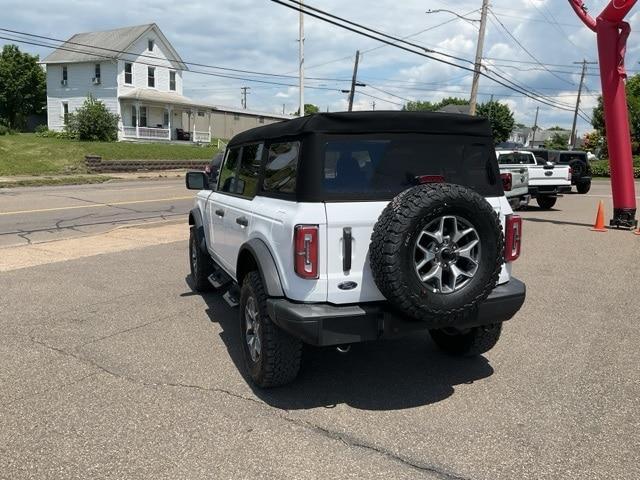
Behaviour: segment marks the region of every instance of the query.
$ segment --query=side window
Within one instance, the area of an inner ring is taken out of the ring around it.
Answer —
[[[269,148],[269,154],[265,170],[265,176],[262,189],[266,192],[295,193],[296,189],[296,181],[300,144],[299,142],[289,142],[273,144]]]
[[[234,184],[236,171],[240,154],[240,148],[231,148],[228,152],[220,170],[218,187],[218,191],[231,193],[235,193],[235,186]]]
[[[242,149],[242,156],[235,188],[235,193],[247,198],[252,198],[255,196],[260,173],[263,148],[263,144],[254,144],[250,145],[245,145]]]

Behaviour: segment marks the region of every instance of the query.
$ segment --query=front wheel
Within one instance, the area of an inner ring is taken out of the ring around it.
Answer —
[[[431,330],[429,331],[432,339],[437,346],[443,351],[452,355],[470,357],[477,356],[487,352],[495,346],[501,335],[502,323],[494,324],[475,327],[462,331],[450,328]]]
[[[207,278],[213,271],[211,260],[208,256],[208,254],[204,252],[200,246],[199,235],[196,229],[197,227],[194,226],[190,228],[189,251],[190,268],[191,276],[195,290],[199,292],[207,291],[212,287]]]
[[[247,370],[254,383],[263,388],[282,386],[291,382],[296,378],[300,370],[301,360],[302,342],[282,330],[272,322],[268,314],[266,302],[267,298],[259,272],[253,271],[246,275],[242,286],[240,300],[240,326],[244,357]]]
[[[536,199],[540,208],[544,210],[549,210],[554,207],[557,201],[557,197],[547,196],[540,196]]]
[[[591,182],[583,182],[585,183],[580,183],[576,185],[577,191],[580,194],[587,194],[590,190],[591,186]]]

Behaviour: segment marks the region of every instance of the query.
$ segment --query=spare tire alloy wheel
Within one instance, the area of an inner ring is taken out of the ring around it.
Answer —
[[[435,293],[452,293],[465,287],[473,278],[478,271],[481,245],[479,235],[475,228],[466,220],[457,216],[442,216],[430,222],[420,233],[415,243],[414,254],[415,269],[421,281]]]
[[[469,313],[491,293],[497,283],[504,260],[504,236],[499,218],[491,205],[479,194],[463,186],[451,184],[433,184],[416,186],[398,195],[384,210],[374,228],[370,249],[370,263],[375,283],[382,294],[401,312],[415,319],[426,321],[433,329],[455,325],[455,320]]]

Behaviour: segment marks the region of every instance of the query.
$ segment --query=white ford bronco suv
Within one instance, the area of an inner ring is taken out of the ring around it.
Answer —
[[[223,292],[228,304],[240,307],[238,325],[248,374],[259,387],[272,387],[292,382],[299,372],[303,344],[341,347],[427,329],[436,345],[449,354],[470,356],[485,353],[497,343],[503,322],[511,319],[525,302],[525,285],[511,276],[511,263],[519,257],[522,222],[513,212],[505,196],[488,120],[471,116],[418,112],[354,112],[317,114],[249,130],[235,136],[228,144],[216,184],[210,186],[207,174],[190,171],[186,177],[187,188],[198,190],[194,208],[190,213],[190,264],[193,286],[197,291],[213,287]]]

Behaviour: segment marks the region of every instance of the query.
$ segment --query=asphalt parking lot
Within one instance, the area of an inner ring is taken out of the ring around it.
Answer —
[[[84,478],[278,478],[415,478],[456,480],[545,479],[639,479],[640,466],[640,237],[623,231],[591,232],[598,200],[605,200],[608,220],[612,210],[608,183],[597,181],[589,195],[570,195],[560,199],[554,211],[527,210],[524,216],[524,251],[513,272],[528,285],[528,298],[522,310],[506,327],[496,349],[474,360],[451,359],[439,353],[424,333],[384,343],[358,345],[346,356],[333,350],[308,349],[301,378],[292,386],[268,391],[255,390],[242,375],[237,315],[217,294],[193,294],[188,281],[187,242],[173,223],[145,225],[112,248],[92,254],[91,245],[104,244],[102,230],[68,241],[69,256],[47,257],[25,264],[6,262],[7,256],[28,255],[33,245],[0,248],[0,262],[8,265],[0,274],[0,479]],[[160,244],[139,243],[142,237],[164,239]],[[158,198],[179,196],[170,188]],[[0,196],[0,212],[11,210]]]

